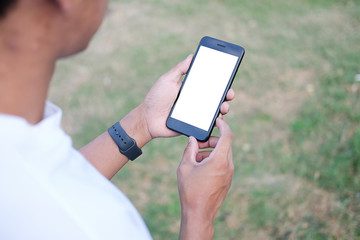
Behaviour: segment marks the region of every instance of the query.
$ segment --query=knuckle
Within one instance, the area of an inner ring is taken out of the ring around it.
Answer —
[[[227,138],[232,142],[234,140],[234,136],[233,132],[229,131],[227,134]]]
[[[230,174],[233,175],[233,174],[235,170],[235,168],[233,164],[229,164],[229,169],[228,169]]]
[[[180,177],[184,175],[184,170],[182,165],[180,165],[177,170],[177,176]]]
[[[217,164],[216,169],[216,171],[225,173],[225,174],[234,170],[231,169],[233,168],[232,164],[231,164],[227,161],[222,161],[221,163]]]
[[[232,141],[234,138],[234,133],[232,132],[230,132],[230,137]]]

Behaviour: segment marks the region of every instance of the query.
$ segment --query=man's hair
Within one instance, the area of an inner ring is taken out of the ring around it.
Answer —
[[[18,1],[16,0],[1,0],[0,5],[0,18],[3,18],[6,14],[7,12],[10,8],[12,6]]]

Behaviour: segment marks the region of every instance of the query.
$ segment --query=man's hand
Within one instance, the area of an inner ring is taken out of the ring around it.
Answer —
[[[147,95],[143,103],[126,115],[120,122],[121,125],[129,136],[136,140],[138,147],[141,148],[148,142],[154,138],[161,137],[170,137],[179,135],[166,127],[166,121],[172,107],[177,96],[182,83],[180,79],[188,71],[192,58],[192,54],[187,58],[178,64],[171,70],[159,78]],[[119,149],[110,136],[106,131],[93,141],[79,150],[105,177],[110,179],[126,164],[128,160],[124,155],[120,154]],[[229,110],[229,104],[225,101],[221,107],[221,112],[224,116]],[[234,91],[230,89],[227,94],[226,101],[231,101],[234,97]]]
[[[213,223],[230,187],[234,168],[232,160],[232,145],[233,135],[227,123],[219,117],[216,122],[216,124],[220,131],[220,138],[216,137],[212,137],[205,143],[197,142],[195,138],[190,137],[188,145],[184,153],[182,161],[178,169],[178,183],[181,205],[181,220],[180,239],[211,239],[214,233]],[[198,151],[205,148],[215,148],[211,151]]]
[[[179,134],[175,132],[170,130],[166,127],[166,121],[168,116],[175,101],[182,84],[181,77],[186,74],[189,68],[193,56],[189,55],[185,60],[179,63],[172,69],[167,73],[160,77],[158,81],[156,82],[147,95],[144,101],[140,106],[143,110],[146,121],[148,131],[151,138],[164,137],[173,137]],[[221,107],[221,114],[226,115],[229,110],[229,104],[226,102],[224,102]],[[234,92],[231,88],[227,93],[226,100],[231,101],[234,97]]]

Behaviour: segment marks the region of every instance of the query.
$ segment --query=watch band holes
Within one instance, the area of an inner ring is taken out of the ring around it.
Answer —
[[[116,122],[113,126],[109,127],[108,130],[107,130],[110,136],[118,147],[120,152],[121,153],[126,156],[129,160],[133,160],[135,159],[142,154],[142,152],[140,148],[138,148],[138,147],[135,140],[128,136],[124,129],[123,129],[119,123],[120,122]]]

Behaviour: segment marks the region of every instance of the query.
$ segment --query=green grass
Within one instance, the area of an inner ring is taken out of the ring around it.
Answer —
[[[245,47],[246,55],[233,85],[237,97],[231,104],[231,111],[226,117],[234,133],[233,155],[235,170],[232,186],[215,223],[215,239],[360,239],[360,82],[355,81],[355,75],[360,73],[360,2],[348,0],[337,1],[331,0],[290,0],[258,1],[218,0],[212,1],[114,0],[110,2],[107,16],[102,27],[86,52],[75,57],[61,61],[51,87],[50,98],[64,109],[63,127],[73,136],[75,146],[79,147],[87,143],[141,102],[157,78],[194,51],[202,36],[208,35],[239,44]],[[180,208],[176,182],[176,170],[187,141],[185,137],[171,139],[157,139],[145,146],[143,155],[135,163],[129,163],[112,180],[131,200],[140,211],[155,239],[176,239],[179,226]]]

